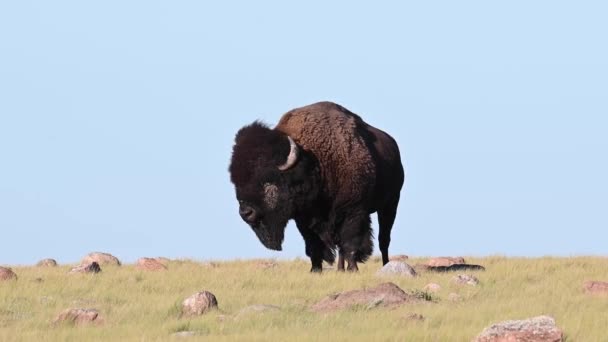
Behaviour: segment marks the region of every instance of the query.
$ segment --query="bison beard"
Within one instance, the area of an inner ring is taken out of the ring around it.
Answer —
[[[261,221],[256,225],[250,225],[262,244],[267,248],[272,250],[281,251],[284,238],[284,233],[288,220],[277,217],[272,216],[271,215],[272,219],[266,219]]]
[[[338,270],[344,270],[345,260],[350,271],[358,270],[357,263],[366,261],[373,252],[372,231],[370,223],[370,214],[378,212],[379,231],[378,238],[383,264],[387,264],[390,234],[395,218],[404,176],[397,143],[386,133],[367,124],[357,115],[338,105],[328,102],[321,102],[308,106],[295,109],[285,114],[274,129],[258,122],[244,127],[237,133],[229,169],[231,180],[235,187],[237,198],[241,205],[239,212],[244,221],[248,223],[264,246],[273,250],[281,250],[286,224],[292,218],[306,243],[306,255],[310,257],[313,271],[321,272],[323,259],[332,264],[338,254]]]

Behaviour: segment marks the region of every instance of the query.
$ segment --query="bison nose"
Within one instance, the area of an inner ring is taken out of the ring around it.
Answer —
[[[255,211],[252,207],[245,205],[241,205],[239,209],[239,213],[243,220],[249,223],[252,223],[256,221],[256,216],[257,216]]]

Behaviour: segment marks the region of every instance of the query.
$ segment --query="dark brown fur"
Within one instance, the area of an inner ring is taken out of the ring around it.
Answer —
[[[365,123],[359,116],[336,104],[329,102],[320,102],[285,113],[273,130],[257,122],[240,130],[237,136],[230,168],[231,178],[236,187],[238,199],[261,214],[268,221],[252,227],[262,242],[270,248],[277,247],[277,239],[282,239],[282,232],[277,232],[290,219],[294,219],[305,240],[307,253],[311,258],[314,271],[320,271],[320,260],[334,261],[333,249],[337,247],[340,253],[339,269],[343,269],[344,258],[348,261],[350,270],[357,270],[356,262],[365,262],[373,250],[369,214],[378,211],[379,225],[379,241],[384,263],[388,262],[388,246],[390,242],[390,233],[395,217],[400,194],[404,179],[404,173],[397,144],[388,134]],[[262,183],[278,184],[281,206],[268,213],[260,199]],[[289,143],[286,136],[290,136],[297,144],[301,153],[299,160],[293,169],[281,172],[277,171],[276,166],[284,163],[289,153]]]

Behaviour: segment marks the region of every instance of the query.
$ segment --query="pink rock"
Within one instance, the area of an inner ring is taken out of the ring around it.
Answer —
[[[448,267],[446,266],[451,266],[455,264],[464,264],[465,262],[464,258],[460,257],[436,257],[438,258],[433,258],[428,261],[427,265],[432,267],[443,266]]]
[[[474,339],[473,342],[563,342],[563,333],[561,329],[557,328],[555,321],[552,317],[544,316],[540,316],[534,318],[523,320],[508,321],[492,325],[484,330],[481,334]]]
[[[99,314],[99,312],[95,309],[91,309],[74,308],[65,310],[58,315],[53,322],[54,324],[65,323],[71,323],[76,325],[80,325],[93,323],[98,324],[103,323],[103,318]]]
[[[0,281],[13,280],[13,279],[16,280],[17,279],[17,275],[13,272],[11,268],[1,267],[0,268]]]
[[[120,266],[121,264],[118,258],[108,253],[94,252],[89,254],[82,259],[81,264],[89,264],[96,261],[99,265],[113,265]]]
[[[136,269],[137,269],[145,271],[158,271],[167,270],[167,267],[156,259],[150,258],[141,258],[137,260]]]
[[[311,310],[317,312],[330,312],[339,310],[348,309],[354,306],[361,306],[369,309],[377,307],[395,307],[410,302],[419,302],[420,300],[414,296],[406,293],[394,283],[388,282],[379,285],[373,288],[349,291],[328,296],[312,306]]]
[[[52,259],[43,259],[36,264],[36,266],[41,267],[55,267],[58,265],[56,260]]]
[[[608,295],[608,282],[596,281],[588,281],[584,283],[583,287],[585,292],[589,294],[602,295]]]

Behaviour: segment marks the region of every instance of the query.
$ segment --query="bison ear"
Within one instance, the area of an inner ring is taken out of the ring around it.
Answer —
[[[280,171],[284,171],[289,169],[294,166],[297,161],[299,154],[299,149],[295,142],[294,141],[290,136],[287,136],[290,146],[290,151],[285,163],[277,167]]]

